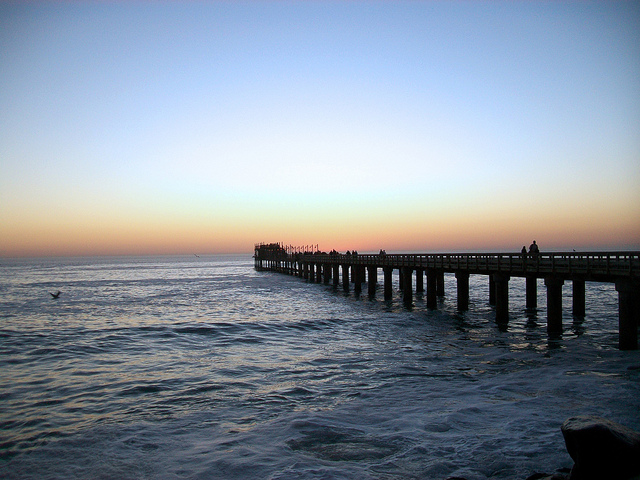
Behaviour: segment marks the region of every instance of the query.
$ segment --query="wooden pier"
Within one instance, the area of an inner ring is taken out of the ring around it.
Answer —
[[[426,279],[426,304],[429,309],[437,309],[437,297],[444,295],[444,273],[454,273],[457,281],[457,308],[462,311],[469,309],[469,275],[487,275],[489,284],[489,303],[495,306],[496,322],[506,324],[509,318],[509,281],[512,276],[526,278],[526,309],[537,309],[537,279],[542,278],[547,290],[547,330],[551,333],[562,332],[562,287],[565,281],[571,281],[573,289],[573,316],[585,317],[585,282],[592,281],[614,283],[619,297],[619,348],[626,350],[638,349],[638,326],[640,322],[640,252],[556,252],[532,254],[512,253],[422,254],[348,254],[305,251],[273,243],[255,245],[254,261],[256,270],[267,270],[301,277],[311,282],[333,284],[337,289],[341,283],[344,291],[349,291],[352,283],[356,295],[362,292],[362,284],[366,282],[369,295],[375,295],[379,269],[383,275],[385,300],[392,298],[392,275],[394,270],[399,271],[400,287],[405,305],[413,304],[413,281],[415,273],[415,292],[424,292]]]

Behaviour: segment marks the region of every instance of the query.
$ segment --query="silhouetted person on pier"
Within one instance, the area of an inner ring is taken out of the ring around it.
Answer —
[[[535,240],[532,243],[529,248],[529,253],[535,256],[539,254],[539,249],[537,244]]]

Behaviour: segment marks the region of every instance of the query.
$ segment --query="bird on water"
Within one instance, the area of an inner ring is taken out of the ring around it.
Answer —
[[[51,296],[55,299],[59,298],[59,297],[61,293],[61,291],[57,291],[55,294],[50,292],[49,292]]]

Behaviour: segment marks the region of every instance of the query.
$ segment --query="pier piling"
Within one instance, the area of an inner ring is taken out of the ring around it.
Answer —
[[[573,294],[572,303],[573,313],[574,317],[585,317],[586,310],[585,307],[585,280],[578,278],[574,278],[572,281]]]
[[[526,277],[526,309],[531,310],[535,310],[537,307],[537,277],[528,275]]]
[[[384,300],[389,300],[393,297],[392,282],[392,275],[393,269],[389,267],[383,267],[384,290]]]
[[[424,292],[424,269],[420,268],[415,269],[416,285],[416,293],[420,293]]]
[[[412,276],[414,270],[410,267],[402,267],[401,274],[403,278],[403,300],[406,305],[411,305],[413,301]]]
[[[350,286],[350,271],[349,265],[343,264],[342,267],[343,288],[344,292],[349,292]]]
[[[459,311],[464,311],[468,310],[469,300],[469,279],[470,275],[466,272],[456,272],[455,274],[457,281],[457,307]]]
[[[634,350],[638,349],[638,323],[637,325],[638,310],[640,306],[640,298],[638,298],[638,287],[632,282],[628,280],[621,280],[616,283],[616,287],[619,297],[619,348],[622,350]]]
[[[547,277],[545,280],[545,285],[547,288],[547,329],[549,333],[562,333],[562,287],[564,283],[563,279],[556,277]]]
[[[368,271],[368,293],[370,296],[374,296],[376,291],[377,277],[377,267],[373,266],[369,266],[367,267]]]
[[[509,282],[510,278],[508,275],[500,274],[494,274],[493,276],[495,285],[496,305],[496,322],[500,324],[504,324],[508,323],[509,317]]]
[[[431,269],[427,269],[427,309],[437,309],[437,286],[436,271]]]

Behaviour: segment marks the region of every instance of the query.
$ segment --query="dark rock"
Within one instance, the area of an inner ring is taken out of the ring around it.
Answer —
[[[640,474],[640,433],[624,426],[600,417],[588,416],[568,418],[561,427],[568,453],[575,462],[569,477],[570,480],[599,480],[603,479],[620,480],[626,480]]]

